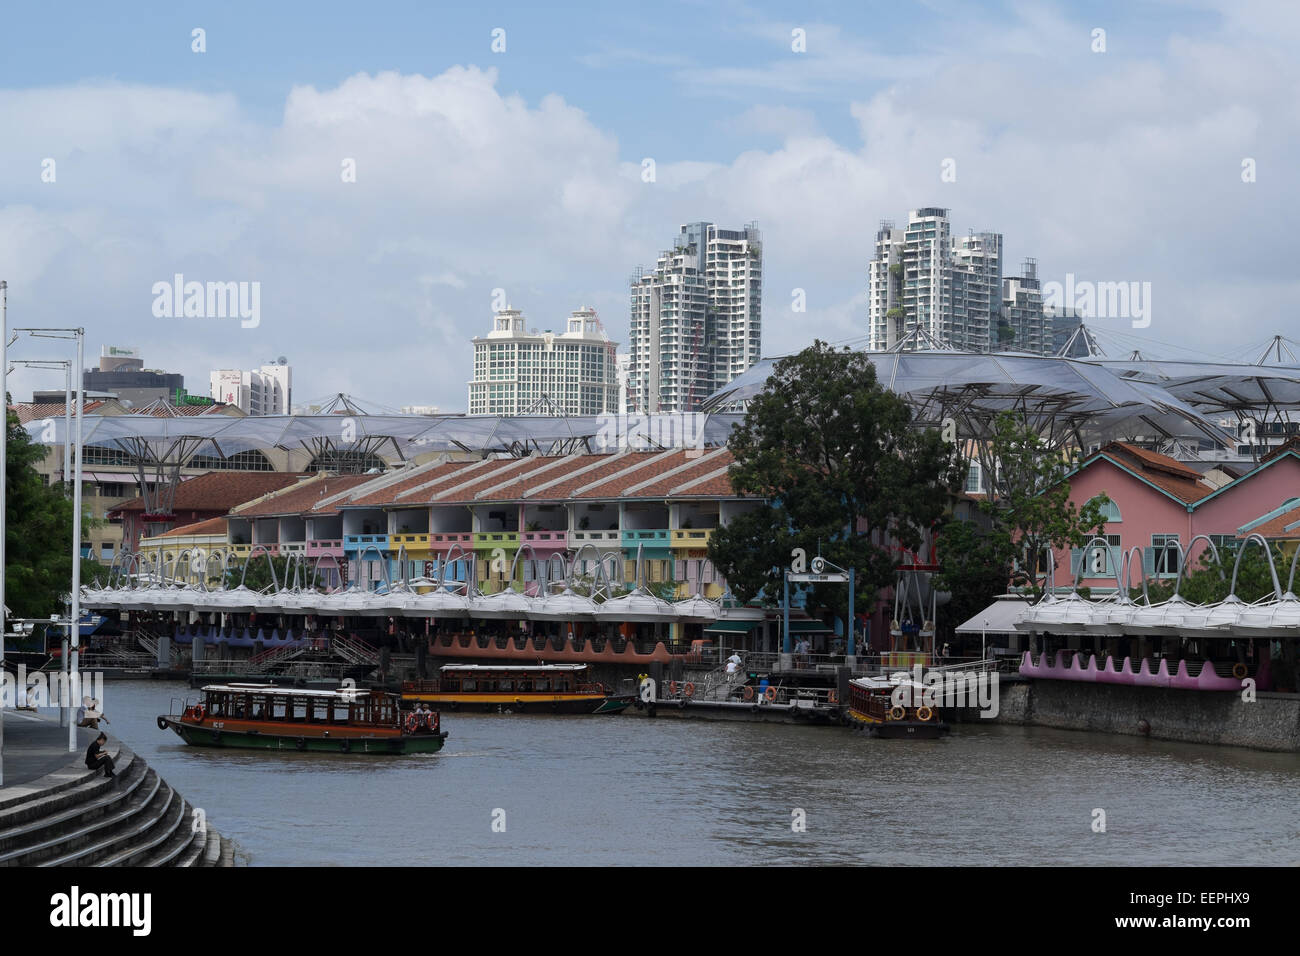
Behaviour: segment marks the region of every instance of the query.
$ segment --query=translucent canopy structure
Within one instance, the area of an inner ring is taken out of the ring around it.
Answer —
[[[987,434],[993,418],[1002,411],[1018,411],[1054,445],[1072,437],[1085,446],[1089,437],[1130,433],[1164,437],[1198,434],[1222,443],[1233,439],[1189,403],[1160,386],[1139,377],[1126,377],[1097,362],[1019,353],[977,353],[937,350],[864,352],[875,367],[880,383],[911,403],[919,424],[937,426],[947,419],[956,420],[966,435],[977,438]],[[765,359],[708,398],[702,407],[712,410],[750,399],[763,391],[778,359]]]
[[[237,452],[275,448],[363,452],[400,460],[424,453],[453,450],[525,454],[536,451],[574,450],[581,446],[590,451],[614,450],[620,440],[647,449],[685,445],[721,446],[742,416],[728,413],[703,414],[684,427],[678,415],[621,416],[309,415],[233,417],[225,416],[159,417],[147,415],[85,416],[82,439],[87,446],[111,447],[147,461],[186,460],[196,454],[226,457]],[[35,443],[64,444],[64,419],[31,421],[26,427]]]
[[[1283,407],[1300,405],[1300,365],[1252,365],[1204,362],[1148,360],[1117,360],[1092,358],[1087,361],[1129,381],[1142,382],[1157,386],[1206,415],[1232,414],[1242,417],[1269,416]]]

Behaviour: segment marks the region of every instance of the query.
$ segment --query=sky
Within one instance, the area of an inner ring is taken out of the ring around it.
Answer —
[[[284,355],[293,366],[295,404],[343,392],[384,408],[428,404],[463,412],[474,337],[489,331],[496,290],[537,329],[561,329],[572,309],[594,306],[612,339],[627,346],[630,275],[669,246],[682,223],[704,219],[732,229],[756,220],[764,238],[763,354],[790,354],[818,339],[860,344],[866,331],[866,275],[878,225],[924,205],[950,208],[954,233],[1000,231],[1007,275],[1032,256],[1044,281],[1150,282],[1150,324],[1103,318],[1094,323],[1112,355],[1253,358],[1276,332],[1298,339],[1294,227],[1300,193],[1300,140],[1300,4],[1254,0],[1089,3],[1013,2],[770,3],[664,1],[656,4],[184,3],[17,5],[7,8],[0,71],[0,279],[7,279],[9,326],[85,326],[89,365],[104,345],[139,347],[148,367],[183,372],[190,393],[207,395],[210,369],[252,368]],[[184,281],[258,283],[257,320],[159,314],[157,284]],[[9,382],[14,398],[63,385],[61,372],[16,369]],[[20,340],[12,354],[34,359],[63,357],[49,340]]]

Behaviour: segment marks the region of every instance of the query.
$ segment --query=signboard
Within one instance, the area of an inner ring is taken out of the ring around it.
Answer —
[[[824,573],[820,574],[812,573],[808,573],[796,574],[792,573],[788,575],[788,581],[794,582],[847,583],[849,579],[847,574],[839,573]]]

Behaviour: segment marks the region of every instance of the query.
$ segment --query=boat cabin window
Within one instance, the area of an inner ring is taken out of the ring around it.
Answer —
[[[462,678],[461,683],[461,689],[465,691],[473,691],[477,689],[477,682],[472,678]]]
[[[503,678],[498,681],[498,688],[502,691],[511,691],[514,687],[514,681]]]
[[[532,688],[534,691],[541,692],[547,691],[549,687],[549,682],[547,678],[534,678],[532,682]]]

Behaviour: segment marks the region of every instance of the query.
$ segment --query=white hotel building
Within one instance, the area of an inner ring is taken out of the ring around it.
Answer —
[[[594,309],[582,308],[570,314],[565,332],[527,330],[522,312],[508,308],[495,314],[492,329],[486,336],[473,338],[474,356],[473,377],[468,386],[468,414],[517,415],[533,413],[579,415],[616,413],[619,409],[615,343],[609,339]]]

